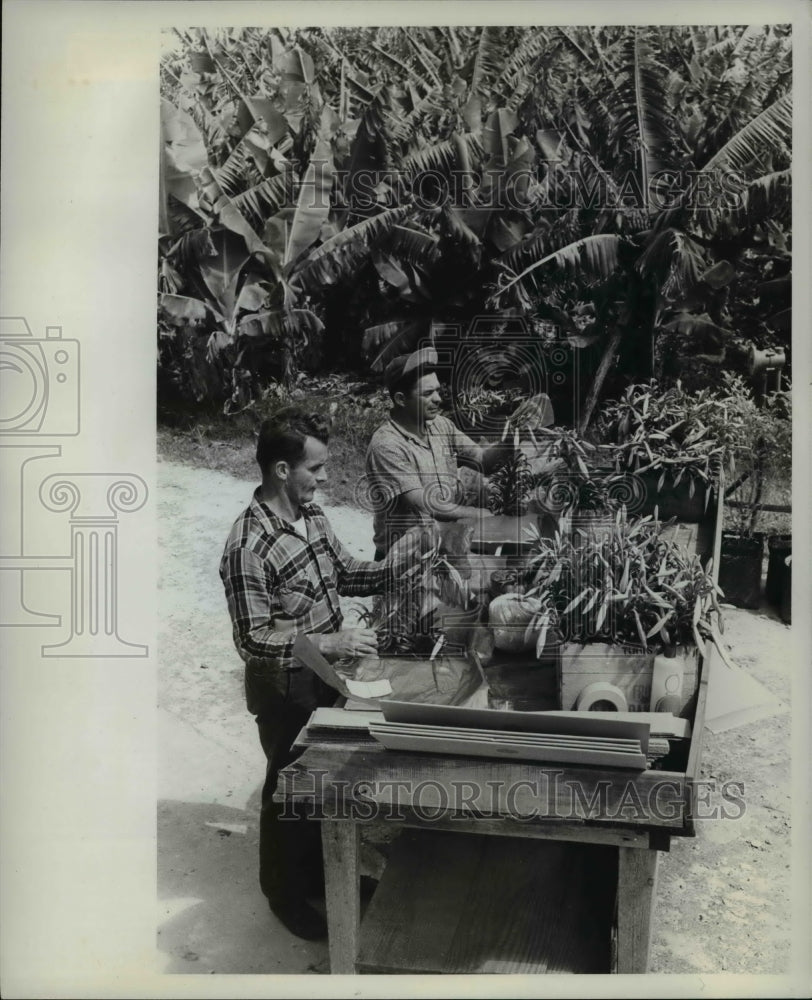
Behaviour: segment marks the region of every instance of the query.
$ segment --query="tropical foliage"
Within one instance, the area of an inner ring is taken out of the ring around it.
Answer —
[[[735,365],[743,339],[765,346],[789,335],[791,50],[789,27],[464,27],[192,30],[175,34],[162,62],[159,323],[161,386],[197,398],[223,398],[230,410],[246,405],[268,379],[289,380],[302,365],[382,369],[388,359],[441,327],[463,343],[477,316],[495,317],[491,343],[501,351],[512,321],[553,324],[556,339],[582,352],[592,381],[579,416],[586,426],[606,378],[615,374],[677,376],[686,355],[709,370]]]

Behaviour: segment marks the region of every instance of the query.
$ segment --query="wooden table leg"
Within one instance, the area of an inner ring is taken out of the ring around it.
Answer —
[[[643,973],[647,971],[652,929],[652,915],[656,891],[659,851],[648,849],[619,847],[618,868],[617,933],[617,973]]]
[[[328,927],[331,974],[355,974],[355,965],[358,949],[360,918],[360,874],[359,857],[360,833],[358,824],[350,820],[322,820],[322,840],[325,876],[325,896]]]

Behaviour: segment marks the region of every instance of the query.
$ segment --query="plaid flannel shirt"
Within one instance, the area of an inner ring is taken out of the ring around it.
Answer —
[[[338,594],[363,596],[379,592],[384,588],[391,572],[387,564],[366,562],[351,557],[337,537],[322,510],[315,504],[302,505],[301,511],[305,518],[308,531],[307,541],[261,501],[257,489],[249,506],[235,522],[228,537],[219,569],[232,622],[234,644],[246,664],[246,693],[251,711],[258,698],[252,697],[252,677],[254,693],[276,673],[300,667],[292,658],[292,646],[298,634],[329,633],[339,630],[343,622]]]

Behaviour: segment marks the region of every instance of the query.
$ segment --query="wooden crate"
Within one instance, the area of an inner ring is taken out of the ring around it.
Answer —
[[[624,695],[628,711],[650,711],[654,654],[647,654],[601,643],[586,644],[566,644],[561,648],[558,663],[558,707],[565,710],[575,710],[578,706],[579,695],[595,684],[609,685]],[[699,656],[695,647],[691,647],[675,659],[675,663],[681,663],[683,678],[678,715],[685,717],[693,703],[699,681]]]

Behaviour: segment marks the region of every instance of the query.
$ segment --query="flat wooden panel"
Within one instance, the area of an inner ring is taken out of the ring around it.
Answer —
[[[616,881],[616,850],[610,847],[541,842],[473,835],[462,838],[446,833],[411,831],[400,836],[362,926],[358,971],[404,973],[605,973],[610,971],[610,933]]]
[[[578,843],[622,846],[638,849],[648,849],[653,846],[653,839],[658,834],[642,831],[634,831],[584,824],[562,824],[546,820],[532,821],[512,821],[508,819],[473,818],[465,819],[454,817],[428,821],[421,819],[408,811],[403,822],[405,826],[432,831],[448,831],[453,833],[565,841]],[[667,850],[667,832],[658,841],[664,845],[662,849]]]
[[[325,896],[329,934],[329,953],[332,974],[355,974],[355,958],[357,954],[360,919],[360,880],[359,857],[360,827],[355,823],[344,820],[322,822],[322,839],[325,875]]]
[[[618,851],[617,936],[617,970],[618,974],[631,973],[643,973],[647,971],[651,937],[651,928],[654,902],[656,894],[658,857],[658,851],[637,851],[620,847]]]
[[[651,770],[639,773],[603,768],[545,765],[516,761],[502,761],[368,748],[312,747],[281,772],[275,799],[293,798],[313,803],[325,816],[349,817],[350,804],[358,803],[363,820],[380,817],[390,803],[395,810],[398,804],[432,810],[437,815],[477,811],[519,817],[547,817],[563,821],[587,821],[637,828],[664,828],[679,834],[684,826],[685,777],[682,773]]]

